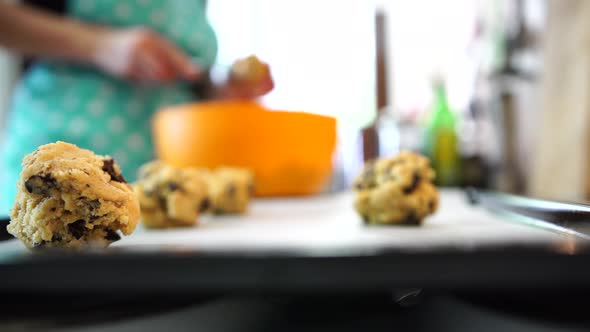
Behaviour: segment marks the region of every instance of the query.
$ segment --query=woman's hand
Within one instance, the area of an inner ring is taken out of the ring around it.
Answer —
[[[148,82],[161,82],[179,79],[196,80],[200,78],[201,74],[200,68],[174,44],[158,34],[146,28],[133,28],[124,30],[104,30],[99,33],[98,42],[93,62],[100,68],[106,72],[117,77]]]
[[[156,33],[144,28],[133,28],[117,30],[87,24],[74,20],[57,16],[28,6],[5,3],[0,0],[0,45],[28,55],[44,58],[51,58],[85,64],[90,63],[115,76],[145,81],[164,81],[178,79],[195,80],[201,77],[199,68],[175,45]]]

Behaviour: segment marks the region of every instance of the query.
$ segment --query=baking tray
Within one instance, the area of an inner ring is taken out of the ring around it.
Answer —
[[[46,251],[31,253],[14,240],[0,242],[0,292],[41,292],[45,293],[84,292],[150,293],[181,294],[188,292],[303,292],[382,291],[409,287],[459,289],[482,288],[585,287],[590,284],[590,248],[586,239],[577,233],[544,227],[531,222],[532,218],[503,211],[490,212],[468,204],[462,192],[445,190],[441,196],[441,210],[421,227],[365,227],[351,208],[351,194],[328,195],[309,199],[260,200],[254,203],[251,212],[245,217],[204,217],[200,227],[159,231],[138,230],[106,250],[79,252]]]

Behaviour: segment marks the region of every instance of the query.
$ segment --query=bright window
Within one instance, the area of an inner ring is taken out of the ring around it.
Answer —
[[[320,0],[252,0],[246,1],[216,0],[209,2],[209,17],[216,31],[219,41],[219,63],[223,66],[228,66],[237,58],[253,54],[270,63],[275,78],[276,89],[263,99],[264,103],[275,109],[296,110],[336,116],[342,126],[359,128],[370,122],[375,115],[374,60],[374,7],[362,1]]]

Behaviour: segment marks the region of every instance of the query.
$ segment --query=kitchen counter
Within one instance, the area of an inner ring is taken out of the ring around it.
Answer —
[[[260,324],[275,326],[271,318],[280,314],[284,321],[307,324],[309,318],[291,316],[290,311],[303,312],[308,308],[328,306],[339,312],[347,310],[370,324],[378,319],[386,331],[391,324],[413,324],[421,312],[435,305],[428,315],[448,307],[447,303],[458,305],[459,311],[469,310],[481,319],[481,309],[465,309],[473,305],[447,297],[429,300],[412,314],[399,312],[400,305],[411,305],[419,294],[452,294],[488,290],[497,295],[499,291],[535,292],[541,288],[545,297],[557,291],[562,294],[588,288],[590,277],[589,255],[585,242],[574,235],[540,227],[533,222],[494,214],[467,203],[462,191],[442,191],[440,210],[421,227],[365,227],[352,208],[352,194],[344,193],[297,199],[257,199],[246,216],[203,217],[199,227],[182,229],[148,230],[141,228],[106,250],[78,253],[30,253],[16,240],[0,241],[0,288],[2,311],[0,322],[6,317],[24,324],[31,318],[71,324],[92,324],[108,320],[113,331],[126,330],[135,326],[161,326],[182,321],[186,330],[208,322],[222,330],[255,321]],[[336,326],[341,330],[348,324],[346,319],[313,314],[316,308],[306,313]],[[146,319],[116,323],[123,318],[148,315]],[[372,313],[383,306],[377,319]],[[104,329],[100,325],[88,329]],[[173,314],[160,314],[172,310]]]

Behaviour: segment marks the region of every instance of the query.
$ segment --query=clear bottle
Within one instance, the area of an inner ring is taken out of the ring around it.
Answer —
[[[400,151],[400,132],[397,119],[391,107],[385,107],[379,114],[376,124],[379,144],[379,157],[387,157],[395,155]]]

